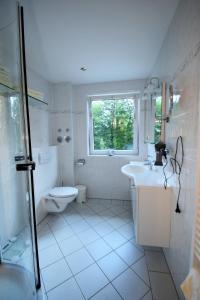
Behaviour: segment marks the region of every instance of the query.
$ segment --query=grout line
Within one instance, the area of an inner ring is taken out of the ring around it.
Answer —
[[[158,273],[162,274],[171,275],[169,274],[171,273],[162,271],[150,270],[149,268],[149,274],[150,272],[153,273]]]
[[[147,283],[136,271],[132,269],[132,267],[135,263],[131,266],[130,265],[130,269],[134,272],[136,276],[140,278],[149,289],[151,289],[150,283],[150,279],[149,281],[149,284],[147,284]],[[136,264],[138,262],[137,260]],[[148,276],[149,276],[149,275],[148,274]]]
[[[147,269],[148,276],[149,280],[150,287],[152,298],[153,300],[153,294],[151,281],[150,276],[150,271],[149,271],[147,262],[146,253],[145,254],[145,261]]]
[[[111,281],[111,285],[115,290],[121,298],[123,300],[125,300],[122,296],[118,291],[112,282]]]
[[[165,253],[162,248],[162,254],[163,252],[164,259],[168,268],[171,279],[172,279],[173,285],[175,289],[177,295],[177,299],[179,299],[179,294],[176,286],[174,280],[170,269],[166,258]]]
[[[145,296],[148,295],[149,291],[150,292],[152,299],[153,300],[152,292],[150,288],[147,292],[148,293],[146,293],[142,296],[143,297],[139,299],[141,300],[144,299]],[[155,300],[156,300],[156,299],[155,298]]]
[[[95,296],[105,288],[111,283],[109,281],[108,283],[97,291],[91,296],[86,300],[89,300],[91,299]]]

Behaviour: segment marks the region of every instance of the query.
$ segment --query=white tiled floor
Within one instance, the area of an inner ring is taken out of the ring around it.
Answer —
[[[163,254],[161,249],[148,247],[144,248],[136,244],[134,234],[134,225],[132,221],[131,210],[128,201],[92,200],[88,200],[85,204],[71,203],[62,214],[54,215],[49,215],[38,225],[38,238],[40,263],[42,280],[44,283],[45,292],[49,300],[85,300],[89,299],[94,300],[141,300],[178,300],[176,292]]]

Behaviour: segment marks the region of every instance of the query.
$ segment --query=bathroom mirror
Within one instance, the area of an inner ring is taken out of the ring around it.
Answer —
[[[151,90],[144,99],[144,116],[145,120],[144,133],[144,142],[146,143],[150,143],[154,144],[164,139],[164,132],[163,123],[162,117],[165,105],[165,82],[163,82],[156,88]]]

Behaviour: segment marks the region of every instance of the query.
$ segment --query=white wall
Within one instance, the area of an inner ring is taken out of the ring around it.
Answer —
[[[51,145],[58,145],[58,154],[59,160],[58,158],[59,169],[60,185],[65,185],[74,186],[74,158],[73,137],[74,139],[73,133],[72,110],[72,88],[70,83],[59,83],[57,84],[53,84],[53,98],[54,98],[50,113],[51,126],[50,131],[51,129]],[[62,136],[63,140],[62,144],[57,142],[57,136]],[[70,136],[71,141],[68,143],[63,139],[67,136]],[[60,128],[61,132],[58,131]],[[69,130],[67,133],[66,129]]]
[[[34,160],[36,164],[36,168],[34,172],[35,195],[35,202],[37,222],[39,222],[44,218],[47,213],[44,204],[44,196],[47,195],[48,191],[52,188],[56,186],[58,182],[58,165],[57,148],[56,146],[53,146],[49,147],[45,147],[33,148],[33,160]],[[40,157],[42,154],[42,161],[41,163]]]
[[[33,159],[36,163],[36,169],[34,172],[34,180],[35,202],[37,222],[40,222],[42,218],[44,218],[46,214],[46,211],[42,200],[42,196],[44,196],[48,189],[52,188],[56,183],[57,178],[58,180],[57,159],[57,150],[53,148],[48,148],[51,142],[49,112],[52,106],[53,99],[52,90],[52,85],[35,72],[29,68],[27,69],[28,81],[28,86],[29,88],[44,94],[44,101],[48,103],[48,105],[42,104],[36,101],[29,102],[30,125],[31,133],[31,139],[33,151]],[[38,156],[40,152],[49,152],[50,160],[45,164],[40,165],[38,160]]]
[[[36,101],[30,105],[29,104],[30,120],[31,134],[32,146],[35,147],[39,147],[46,146],[50,144],[49,123],[49,115],[48,111],[52,104],[52,85],[46,80],[42,78],[42,77],[32,70],[28,68],[27,73],[28,87],[32,89],[40,92],[44,94],[44,101],[48,103],[48,105],[42,104],[37,103]]]
[[[199,0],[181,0],[178,8],[163,45],[159,56],[153,70],[152,75],[156,75],[173,83],[181,95],[180,101],[174,108],[172,118],[167,126],[166,139],[167,147],[169,147],[173,156],[174,153],[176,140],[179,135],[183,135],[184,148],[185,156],[184,160],[183,173],[181,177],[182,187],[180,199],[180,205],[183,212],[179,215],[174,212],[177,196],[177,185],[173,189],[173,207],[171,215],[172,219],[170,248],[165,250],[165,254],[178,290],[182,300],[183,298],[180,289],[180,284],[186,276],[189,270],[190,265],[191,245],[192,234],[194,215],[195,189],[196,185],[197,147],[199,121],[198,117],[199,109],[200,59],[200,4]]]
[[[93,198],[118,199],[123,200],[129,200],[129,183],[127,178],[121,174],[120,169],[122,166],[131,160],[137,160],[143,158],[146,154],[143,142],[144,138],[144,126],[143,128],[144,120],[143,111],[141,108],[141,117],[139,129],[140,131],[140,156],[115,156],[111,157],[107,156],[92,156],[88,155],[87,143],[88,139],[87,120],[87,96],[90,95],[112,93],[119,93],[133,91],[139,92],[143,90],[145,82],[144,80],[135,80],[131,81],[112,82],[82,85],[73,85],[73,114],[74,136],[74,149],[75,161],[80,158],[84,158],[86,162],[85,166],[75,167],[75,178],[76,184],[85,184],[88,189],[88,197]]]

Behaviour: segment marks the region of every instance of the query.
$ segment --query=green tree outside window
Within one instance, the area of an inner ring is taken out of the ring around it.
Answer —
[[[94,150],[105,150],[109,149],[122,150],[133,150],[134,131],[134,127],[135,107],[134,99],[130,98],[131,99],[113,100],[95,100],[91,102],[91,108],[93,127]]]

